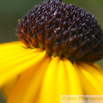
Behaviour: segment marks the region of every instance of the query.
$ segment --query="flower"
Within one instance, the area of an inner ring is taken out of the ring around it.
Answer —
[[[94,16],[87,12],[73,5],[67,5],[59,1],[48,1],[43,3],[36,7],[20,20],[17,29],[17,35],[21,41],[17,41],[8,43],[0,44],[0,54],[1,52],[0,59],[0,84],[1,90],[3,94],[6,99],[7,103],[60,103],[60,95],[103,95],[103,72],[98,65],[94,64],[94,62],[102,58],[103,50],[102,51],[103,37],[102,39],[103,34],[101,29],[96,20],[94,20]],[[51,11],[52,18],[49,18],[50,14],[49,11]],[[69,12],[65,10],[69,8]],[[58,12],[57,8],[61,9]],[[45,11],[47,15],[45,17]],[[64,18],[66,19],[62,18],[64,13]],[[66,22],[64,21],[68,21],[68,25]],[[69,40],[67,38],[69,34]],[[45,20],[45,23],[42,22]],[[51,6],[55,6],[55,8]],[[61,21],[57,21],[61,19]],[[66,11],[66,13],[63,12]],[[45,34],[44,32],[45,29]]]

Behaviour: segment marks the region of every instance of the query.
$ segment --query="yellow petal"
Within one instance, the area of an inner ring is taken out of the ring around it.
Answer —
[[[40,102],[45,101],[45,103],[49,102],[50,103],[54,103],[52,102],[56,103],[60,103],[60,95],[68,95],[69,93],[68,81],[66,73],[66,70],[63,60],[59,60],[59,58],[54,58],[54,60],[50,63],[48,68],[47,69],[46,75],[45,76],[43,80],[44,80],[43,85],[41,88],[42,88],[39,96],[40,96],[37,101],[37,103],[42,103]],[[51,66],[53,67],[50,67]],[[48,73],[50,74],[47,74]]]
[[[94,67],[92,63],[91,65],[93,66],[88,65],[87,63],[79,62],[78,64],[81,66],[87,71],[94,76],[94,78],[100,82],[102,85],[103,83],[103,70],[101,73],[100,70],[98,70],[99,68],[95,66]],[[89,62],[89,64],[90,64],[90,63]],[[97,68],[98,68],[98,69],[97,70]]]
[[[20,41],[12,41],[14,42],[4,43],[0,44],[0,45],[2,49],[5,48],[10,48],[11,46],[11,48],[16,46],[23,45],[24,47],[24,44]],[[8,47],[8,45],[9,45],[9,46]]]
[[[51,62],[50,62],[48,67],[44,75],[43,80],[41,85],[42,85],[40,92],[40,95],[38,99],[37,103],[57,103],[55,102],[56,98],[56,94],[55,96],[56,90],[55,85],[56,87],[56,80],[57,82],[56,78],[58,71],[57,72],[58,65],[59,59],[60,61],[59,57],[55,57],[57,58],[52,58]],[[60,98],[59,99],[60,101]]]
[[[68,78],[68,83],[69,81],[68,85],[69,84],[68,88],[70,88],[69,91],[70,95],[82,95],[83,94],[82,90],[83,92],[81,84],[79,79],[81,79],[77,76],[79,75],[77,71],[76,71],[74,67],[70,61],[66,59],[64,59],[64,62],[66,67]]]
[[[23,73],[22,73],[20,78],[19,79],[17,84],[13,90],[12,91],[7,102],[8,103],[34,103],[33,100],[37,99],[37,95],[39,91],[40,88],[43,75],[50,61],[50,60],[49,56],[48,58],[45,58],[39,61],[37,62],[39,63],[34,64],[32,68],[30,68]]]
[[[96,77],[85,69],[86,67],[86,66],[85,64],[85,68],[84,68],[78,64],[74,63],[74,65],[79,74],[83,89],[85,94],[88,95],[102,95],[103,93],[103,86],[101,82],[96,79],[98,78],[94,78]],[[93,72],[94,72],[92,68],[91,68]]]
[[[83,94],[82,91],[81,85],[79,80],[78,75],[75,70],[75,69],[69,60],[66,59],[62,60],[58,57],[54,58],[53,58],[48,67],[43,79],[40,95],[38,99],[37,103],[60,103],[60,95],[81,95]]]
[[[44,52],[40,52],[40,49],[30,49],[26,50],[24,47],[22,50],[18,50],[15,54],[14,52],[17,50],[14,49],[10,55],[10,52],[8,48],[8,52],[3,53],[4,55],[5,56],[1,56],[0,59],[1,60],[0,63],[1,67],[0,68],[0,87],[7,81],[12,78],[16,75],[18,75],[22,72],[30,67],[32,67],[33,64],[37,63],[37,61],[43,59],[46,55],[47,57],[45,50]],[[9,44],[13,47],[15,46],[13,43],[6,44],[8,43],[4,44],[1,45],[9,46]],[[19,43],[18,45],[20,46]],[[5,55],[6,53],[6,57]],[[2,58],[3,57],[5,58]],[[9,58],[6,58],[7,57]]]
[[[23,43],[19,42],[11,42],[13,43],[8,43],[0,44],[0,59],[5,59],[6,58],[7,59],[11,57],[15,56],[19,54],[22,54],[26,52],[31,51],[31,52],[34,51],[35,53],[34,49],[32,49],[25,47]],[[41,49],[35,49],[39,51],[37,52],[42,51],[44,50]],[[1,62],[2,62],[2,61],[1,60]]]
[[[94,68],[103,75],[103,71],[101,67],[98,65],[94,63],[88,63],[88,65],[92,66]]]
[[[68,74],[66,68],[64,64],[64,61],[62,60],[60,60],[58,64],[57,73],[57,75],[55,79],[56,82],[55,87],[56,89],[55,94],[57,99],[58,97],[60,101],[60,95],[68,95],[69,93],[69,89],[67,88],[69,88],[68,84],[69,84],[68,78]],[[56,103],[59,101],[55,101]]]
[[[10,94],[12,90],[16,84],[19,77],[20,76],[15,76],[15,77],[9,80],[5,83],[1,89],[1,91],[3,96],[7,101],[7,99]]]
[[[7,53],[5,52],[9,53],[7,52],[14,50],[15,51],[19,49],[26,48],[24,44],[22,42],[18,41],[14,42],[12,42],[0,44],[0,53],[2,55],[1,53]]]

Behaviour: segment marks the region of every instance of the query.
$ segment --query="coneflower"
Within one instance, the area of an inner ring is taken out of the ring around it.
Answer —
[[[94,64],[94,62],[99,60],[103,58],[103,33],[101,27],[95,19],[94,15],[72,4],[68,5],[59,0],[55,1],[49,1],[43,2],[36,6],[29,12],[20,20],[16,29],[18,38],[21,40],[17,41],[8,43],[0,44],[0,54],[1,52],[0,59],[0,84],[1,90],[3,94],[6,99],[7,103],[60,103],[60,95],[103,95],[103,72],[98,65]]]

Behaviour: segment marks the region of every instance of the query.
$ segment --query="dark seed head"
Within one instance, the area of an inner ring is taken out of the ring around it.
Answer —
[[[94,15],[93,15],[79,7],[72,5],[73,4],[68,5],[64,3],[60,0],[54,1],[49,1],[51,0],[44,2],[37,6],[36,6],[27,14],[20,20],[19,21],[17,28],[17,35],[21,41],[23,41],[26,46],[29,47],[32,45],[33,46],[37,48],[39,48],[38,47],[43,49],[46,50],[47,53],[54,56],[58,56],[65,57],[72,61],[76,61],[93,62],[97,61],[103,58],[103,33],[101,27],[94,18]]]

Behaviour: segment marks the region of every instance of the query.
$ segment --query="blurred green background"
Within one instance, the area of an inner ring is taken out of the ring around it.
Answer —
[[[0,0],[0,43],[8,42],[18,40],[18,39],[15,35],[15,29],[17,25],[18,21],[19,18],[20,20],[22,16],[26,14],[29,10],[31,10],[34,6],[35,5],[39,4],[40,1],[45,1],[43,0]],[[95,17],[98,21],[99,25],[100,23],[103,29],[103,0],[61,0],[64,2],[68,4],[73,4],[83,8],[87,10],[91,13],[95,15],[97,17]],[[97,62],[103,69],[103,60],[102,60],[98,62]],[[5,102],[1,96],[0,97],[0,103],[5,103]]]

